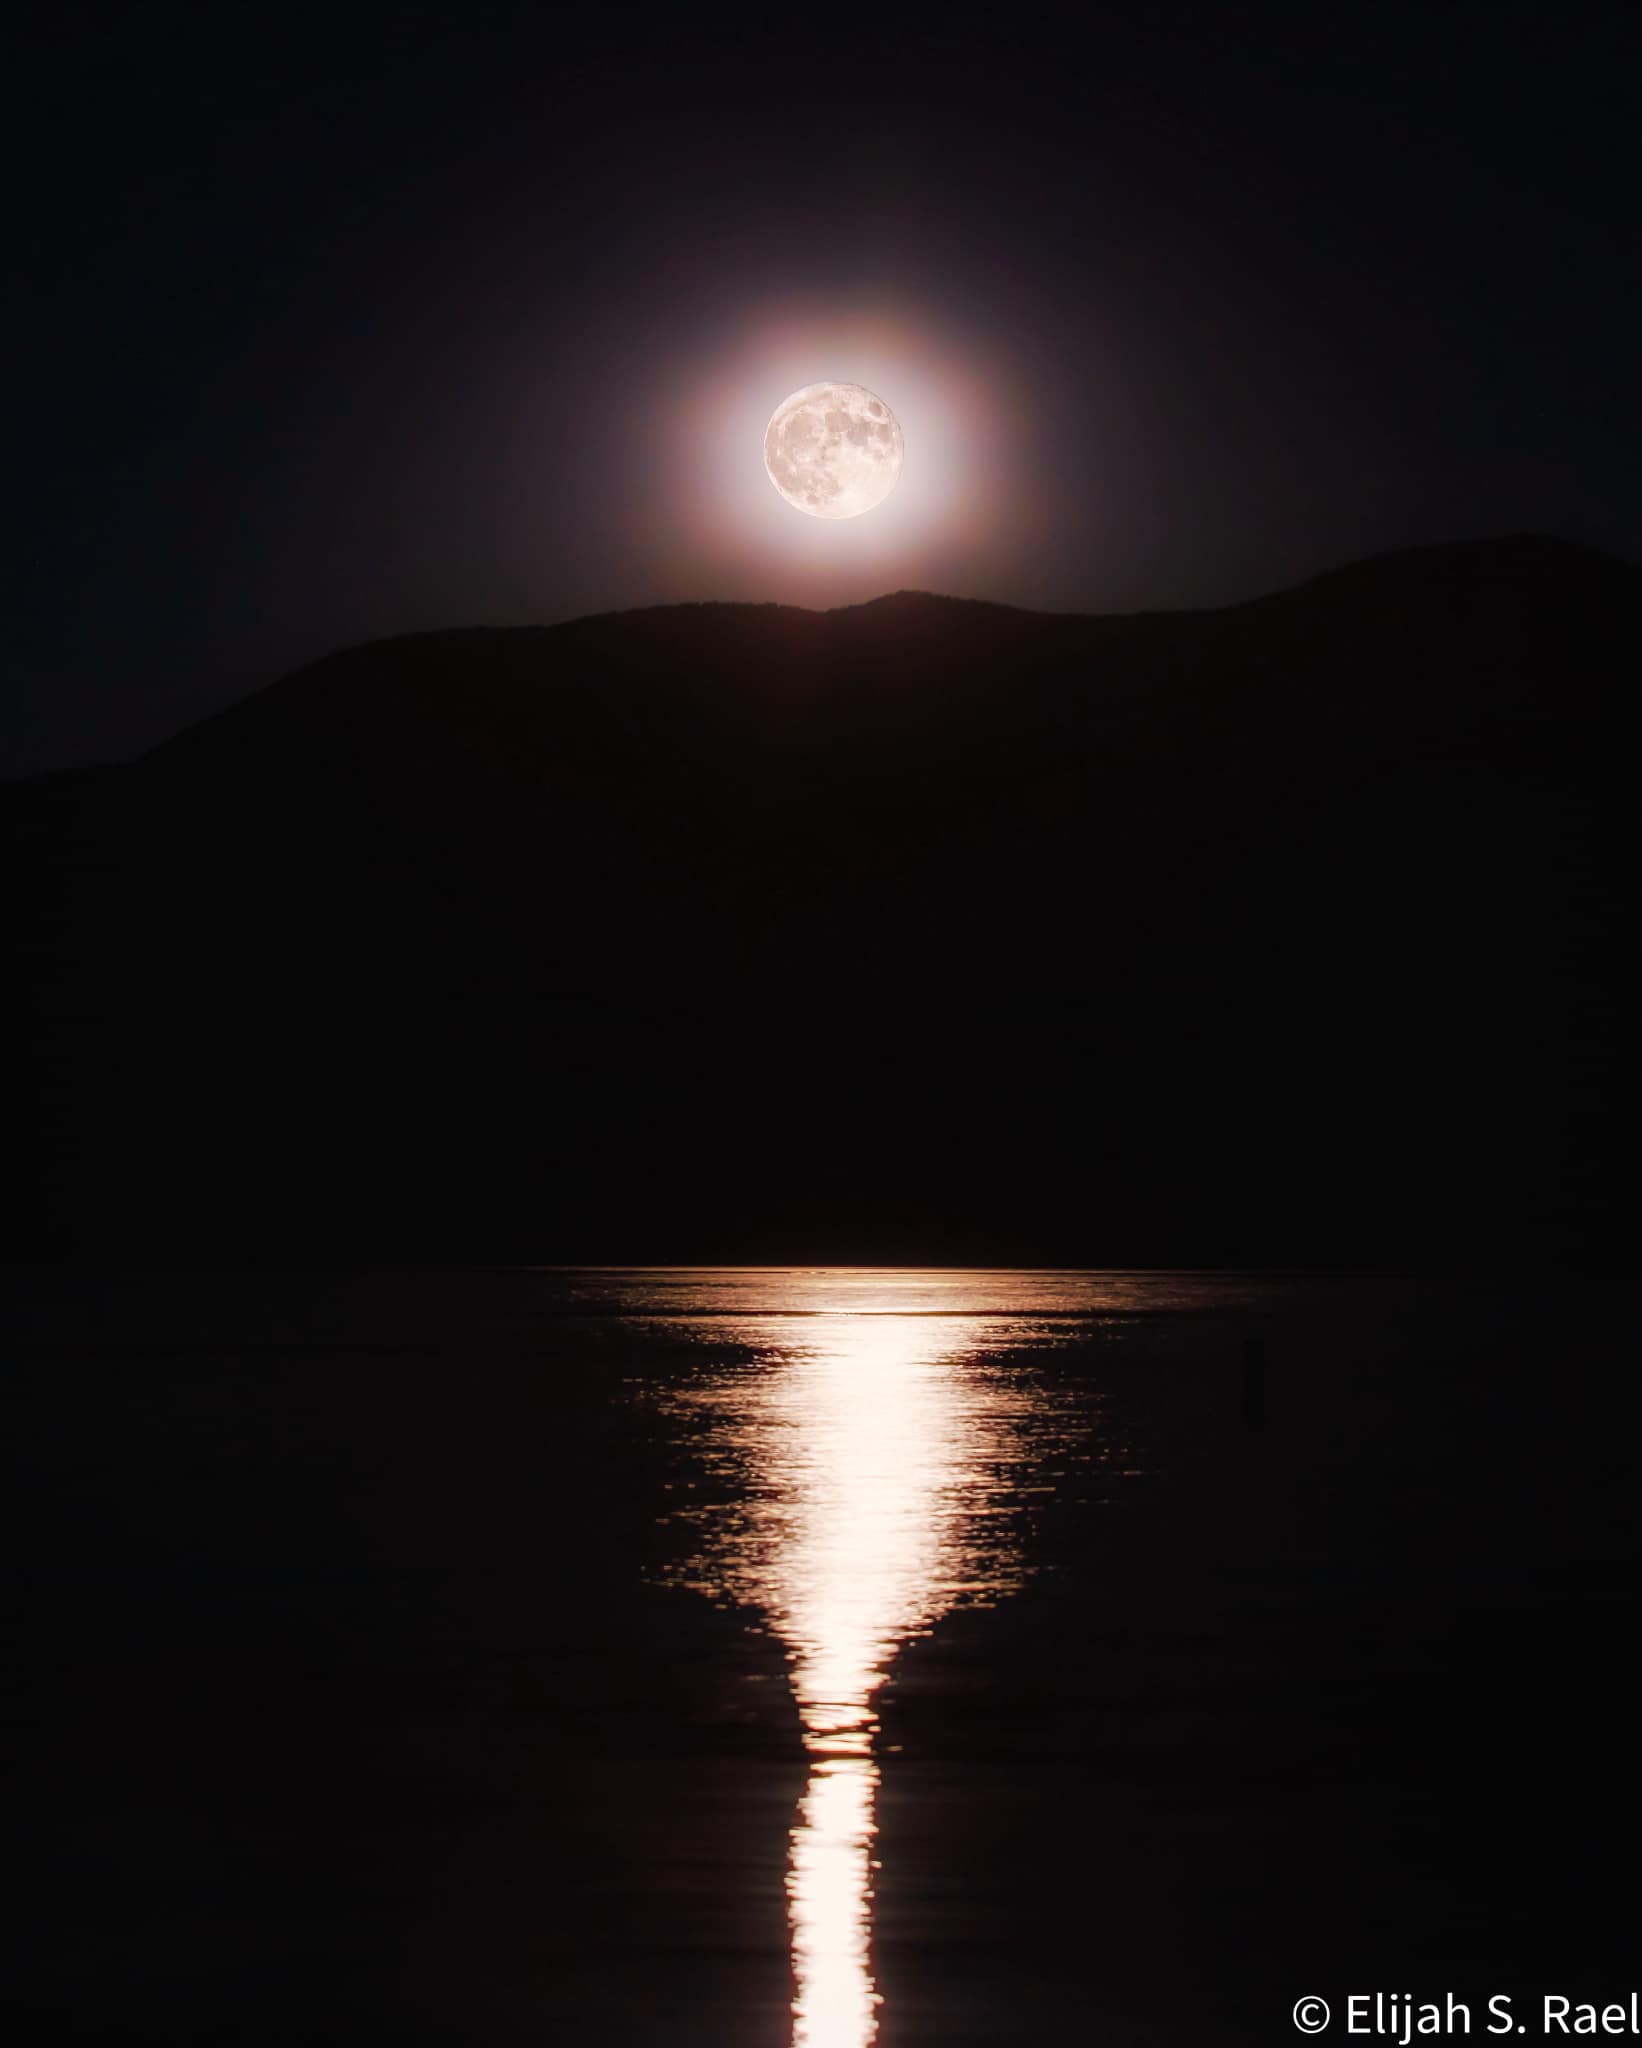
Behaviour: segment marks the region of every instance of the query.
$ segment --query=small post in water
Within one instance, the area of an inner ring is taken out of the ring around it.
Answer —
[[[1260,1337],[1252,1335],[1245,1338],[1243,1347],[1242,1414],[1245,1425],[1251,1429],[1263,1428],[1266,1416],[1266,1359],[1264,1342]]]

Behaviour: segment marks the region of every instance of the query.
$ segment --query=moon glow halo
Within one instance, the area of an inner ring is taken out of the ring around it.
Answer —
[[[788,503],[809,516],[834,520],[856,517],[880,504],[895,486],[901,471],[904,448],[902,430],[886,402],[860,385],[828,381],[800,388],[783,401],[769,420],[764,439],[764,461],[773,485]]]

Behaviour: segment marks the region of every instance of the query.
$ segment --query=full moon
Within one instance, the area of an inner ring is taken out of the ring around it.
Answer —
[[[817,518],[842,519],[865,513],[883,501],[894,487],[902,468],[903,438],[899,424],[885,402],[859,385],[829,381],[806,386],[787,397],[771,417],[764,436],[764,460],[771,480],[784,499],[800,511]]]

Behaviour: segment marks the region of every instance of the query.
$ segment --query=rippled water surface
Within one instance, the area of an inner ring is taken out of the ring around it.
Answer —
[[[730,1333],[739,1333],[743,1317],[764,1321],[838,1313],[987,1317],[1011,1335],[1045,1320],[1320,1309],[1332,1311],[1353,1294],[1384,1293],[1385,1276],[1300,1275],[1266,1272],[955,1269],[600,1268],[551,1270],[553,1297],[566,1308],[580,1313],[611,1313],[648,1321],[676,1316],[722,1320]]]
[[[1384,1977],[1420,1992],[1435,1954],[1459,1997],[1570,1980],[1627,1950],[1628,1893],[1567,1886],[1603,1816],[1630,1814],[1635,1745],[1623,1690],[1577,1684],[1634,1635],[1635,1377],[1587,1282],[1529,1274],[1510,1291],[1473,1275],[510,1269],[489,1272],[44,1274],[0,1301],[19,1543],[8,1609],[19,1650],[11,1827],[37,1880],[16,1916],[21,2010],[53,2014],[52,2037],[289,2045],[338,2012],[356,2043],[559,2041],[645,2048],[944,2048],[1004,2041],[1262,2044],[1283,2033],[1297,1995]]]
[[[652,1324],[676,1321],[694,1362],[661,1389],[642,1389],[689,1448],[694,1475],[676,1482],[668,1515],[682,1537],[670,1583],[761,1613],[785,1646],[809,1761],[808,1784],[792,1824],[787,1877],[795,1993],[794,2048],[864,2048],[876,2035],[878,1996],[870,1966],[878,1786],[885,1768],[875,1701],[899,1649],[958,1605],[990,1605],[1013,1593],[1033,1570],[1032,1517],[1053,1500],[1086,1501],[1133,1472],[1128,1446],[1108,1436],[1086,1385],[1041,1371],[1041,1353],[1109,1318],[1249,1310],[1274,1297],[1279,1283],[1184,1274],[732,1270],[563,1275],[567,1307]]]

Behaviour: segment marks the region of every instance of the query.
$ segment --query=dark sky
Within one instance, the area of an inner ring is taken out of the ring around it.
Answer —
[[[895,11],[458,7],[54,5],[6,32],[9,601],[3,764],[8,772],[119,756],[299,661],[365,636],[437,625],[526,622],[685,596],[845,602],[907,584],[1066,610],[1174,606],[1247,597],[1376,548],[1527,528],[1642,552],[1642,436],[1636,399],[1642,11],[1633,4],[1332,5]],[[761,423],[788,389],[831,375],[883,389],[907,430],[907,475],[881,511],[831,528],[785,508],[761,472]]]

